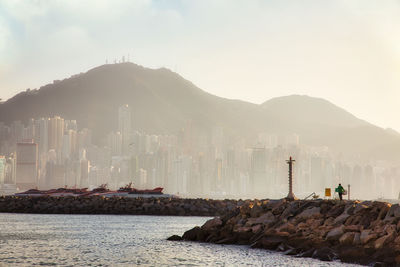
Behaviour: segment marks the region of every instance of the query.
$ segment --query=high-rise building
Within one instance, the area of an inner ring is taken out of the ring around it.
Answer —
[[[118,156],[122,154],[122,136],[120,132],[113,132],[109,134],[107,138],[108,146],[111,150],[112,156]]]
[[[12,168],[8,168],[10,167],[5,156],[0,156],[0,195],[11,195],[15,193],[16,193],[16,186],[14,182],[12,182],[12,179],[8,179],[8,176],[12,176],[12,172],[11,174],[10,172]]]
[[[68,134],[64,134],[63,139],[62,153],[62,157],[63,161],[64,161],[70,158],[71,150],[71,145],[70,138]]]
[[[6,162],[5,179],[4,183],[9,184],[15,184],[16,182],[16,159],[14,154],[11,154],[11,156],[7,158],[6,157]]]
[[[64,119],[58,116],[49,119],[48,124],[48,148],[51,149],[55,149],[57,153],[58,152],[62,149],[62,145],[64,132]]]
[[[118,129],[122,136],[122,153],[126,155],[127,154],[128,154],[130,150],[131,138],[131,132],[132,128],[131,123],[132,122],[131,115],[131,111],[129,106],[128,105],[124,105],[120,107],[119,106],[118,115]]]
[[[140,183],[139,185],[141,189],[142,187],[142,190],[145,186],[146,188],[147,182],[147,171],[143,169],[139,169],[139,178]]]
[[[27,132],[26,136],[24,136],[24,139],[35,139],[35,134],[36,136],[35,129],[35,123],[34,119],[30,119],[28,123]]]
[[[16,173],[17,171],[16,181],[18,188],[22,190],[25,189],[29,189],[37,187],[38,163],[38,148],[37,144],[32,142],[33,143],[17,143],[17,149],[16,154],[17,158]]]
[[[63,160],[71,159],[71,158],[75,156],[77,149],[76,151],[77,145],[77,135],[75,130],[67,130],[63,137],[62,152],[62,156]]]
[[[71,156],[77,157],[78,153],[78,138],[76,130],[74,130],[70,129],[68,132],[70,143],[70,150]]]
[[[55,161],[51,160],[46,163],[46,175],[44,188],[47,189],[53,188],[64,187],[65,185],[65,166],[62,164],[57,164]]]
[[[64,127],[66,131],[72,130],[76,131],[78,130],[77,127],[77,121],[75,120],[64,120],[65,127]]]
[[[223,170],[223,161],[221,158],[217,158],[215,161],[215,180],[213,185],[214,189],[214,190],[219,191],[223,190],[223,177],[224,179]]]
[[[239,189],[235,186],[238,182],[238,180],[236,168],[236,163],[235,150],[231,149],[229,149],[226,153],[226,168],[225,187],[227,188],[228,192],[233,193]]]
[[[47,153],[48,151],[48,122],[49,120],[45,118],[42,118],[34,121],[36,122],[34,123],[35,127],[35,139],[34,137],[35,143],[37,143],[38,144],[39,154]]]
[[[77,135],[77,151],[80,151],[81,149],[85,149],[89,147],[91,144],[91,130],[85,128],[81,130],[80,130],[78,134]]]
[[[323,172],[325,168],[324,160],[321,156],[315,155],[313,155],[310,160],[310,176],[311,180],[310,187],[311,192],[320,192],[324,187],[324,182],[326,178]]]
[[[11,125],[11,135],[14,141],[16,142],[20,142],[25,138],[23,137],[24,131],[24,126],[21,121],[14,121]]]
[[[81,159],[80,162],[80,187],[89,187],[89,176],[90,162],[86,159]]]
[[[264,148],[254,148],[252,152],[251,161],[251,181],[253,189],[253,193],[258,197],[262,197],[268,195],[269,189],[267,180],[266,157],[266,149]]]

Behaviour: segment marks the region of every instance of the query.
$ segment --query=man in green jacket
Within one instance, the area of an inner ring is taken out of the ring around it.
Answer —
[[[336,188],[336,192],[338,192],[340,200],[342,200],[342,196],[345,190],[344,189],[340,183],[339,182],[339,186]]]

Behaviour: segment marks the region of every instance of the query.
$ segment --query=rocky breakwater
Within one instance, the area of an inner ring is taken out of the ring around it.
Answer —
[[[183,237],[173,236],[169,240],[182,240],[208,242],[219,244],[233,244],[248,245],[254,248],[260,248],[279,251],[286,254],[301,257],[312,257],[327,261],[335,260],[366,265],[389,266],[400,266],[400,206],[382,202],[337,201],[331,200],[289,201],[283,200],[275,200],[247,201],[235,209],[208,221],[202,227],[196,227],[184,233]]]
[[[138,215],[162,215],[185,216],[216,216],[231,212],[237,208],[237,201],[233,200],[218,200],[196,199],[164,198],[135,198],[113,197],[106,198],[101,196],[79,197],[28,197],[4,196],[0,198],[0,212],[15,213],[63,214],[115,214]]]

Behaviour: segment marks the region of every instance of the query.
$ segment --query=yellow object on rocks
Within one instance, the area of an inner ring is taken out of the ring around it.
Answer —
[[[325,188],[325,197],[331,197],[331,188]]]

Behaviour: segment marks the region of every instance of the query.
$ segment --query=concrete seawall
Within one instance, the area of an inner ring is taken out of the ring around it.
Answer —
[[[206,242],[221,244],[235,244],[248,245],[254,248],[260,248],[279,251],[286,254],[301,257],[312,257],[327,261],[335,260],[366,265],[383,266],[400,266],[400,206],[382,202],[335,201],[331,200],[289,201],[283,200],[257,200],[248,202],[244,205],[206,222],[203,226],[194,228],[185,232],[183,236],[171,236],[168,240],[182,240]]]
[[[0,212],[15,213],[63,214],[110,214],[143,215],[163,215],[186,216],[218,216],[237,209],[238,201],[232,200],[183,199],[177,198],[135,198],[113,197],[106,198],[101,196],[79,197],[50,197],[46,196],[36,197],[27,197],[5,196],[0,198]]]

